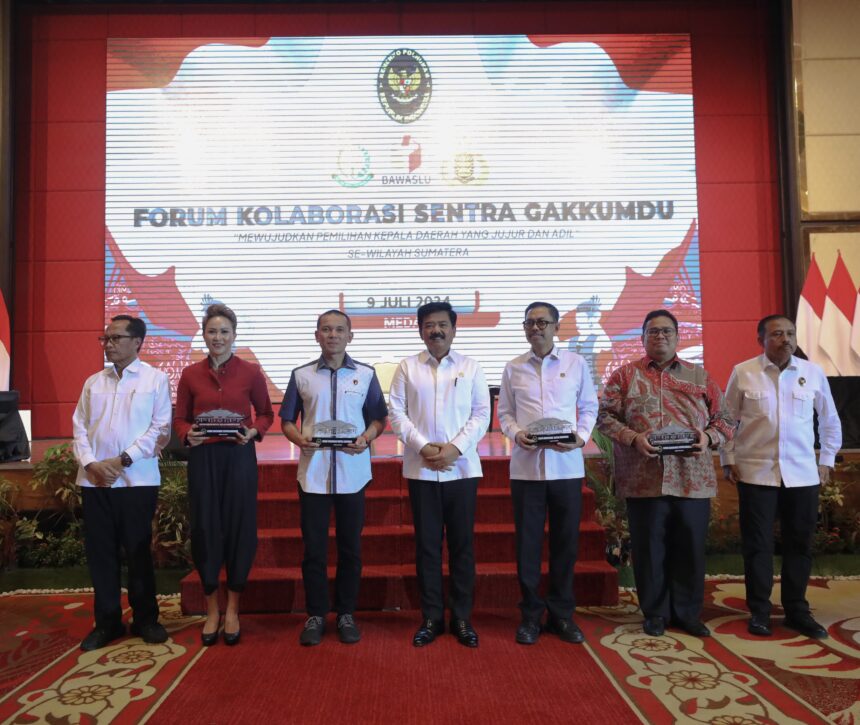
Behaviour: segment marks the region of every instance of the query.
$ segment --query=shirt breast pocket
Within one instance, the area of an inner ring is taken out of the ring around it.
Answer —
[[[814,393],[808,392],[803,392],[795,391],[792,395],[792,405],[793,415],[798,418],[807,419],[812,417]]]
[[[768,416],[771,411],[770,399],[766,391],[744,391],[744,410],[754,417],[763,416]]]

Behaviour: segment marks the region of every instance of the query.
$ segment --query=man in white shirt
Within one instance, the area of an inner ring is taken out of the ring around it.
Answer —
[[[416,565],[423,621],[413,638],[413,646],[420,647],[430,644],[444,629],[444,612],[442,562],[442,540],[447,537],[449,556],[449,604],[451,612],[450,630],[463,646],[478,647],[478,636],[471,624],[475,570],[473,535],[478,482],[483,473],[476,447],[487,430],[490,417],[489,389],[479,363],[450,349],[456,333],[457,314],[447,302],[432,302],[417,308],[418,331],[427,349],[400,362],[390,385],[391,427],[404,445],[403,474],[408,480],[416,537]]]
[[[546,302],[533,302],[526,308],[523,328],[531,350],[513,359],[504,368],[498,406],[500,424],[505,435],[515,443],[511,458],[510,471],[515,523],[517,567],[522,597],[520,604],[522,620],[515,635],[519,644],[535,644],[539,638],[544,610],[548,611],[546,629],[557,634],[564,642],[581,643],[585,638],[572,618],[575,607],[573,588],[573,572],[577,556],[584,463],[581,449],[591,434],[597,416],[598,402],[589,367],[580,355],[558,347],[554,342],[559,320],[558,308]],[[527,429],[529,424],[545,418],[555,418],[572,423],[575,433],[574,442],[538,445]],[[544,524],[549,515],[549,589],[545,599],[539,595]]]
[[[88,651],[100,648],[125,634],[121,610],[120,547],[124,549],[128,568],[128,599],[133,611],[132,634],[140,636],[148,643],[163,643],[168,635],[159,623],[151,545],[152,521],[157,503],[160,480],[157,455],[169,440],[171,409],[169,381],[166,374],[137,359],[146,334],[146,325],[142,320],[126,315],[113,317],[100,340],[110,366],[86,379],[73,419],[73,449],[79,464],[77,480],[82,492],[86,555],[94,589],[94,609],[95,627],[81,643],[81,649]]]
[[[325,618],[330,610],[327,568],[329,522],[332,508],[335,513],[337,560],[334,603],[339,640],[347,645],[357,643],[362,635],[354,619],[361,578],[361,537],[365,516],[365,489],[371,478],[370,442],[383,432],[388,412],[374,367],[353,360],[345,351],[353,336],[350,317],[339,310],[329,310],[318,317],[315,337],[322,351],[319,358],[293,370],[280,410],[283,432],[289,440],[301,448],[298,473],[302,536],[304,544],[302,570],[308,616],[300,636],[302,646],[320,645],[325,629]],[[340,448],[324,447],[313,441],[315,425],[331,421],[351,424],[358,434],[352,442]]]
[[[781,601],[785,615],[784,625],[818,640],[828,637],[826,630],[811,617],[806,591],[812,563],[812,546],[817,520],[820,485],[828,483],[842,439],[840,423],[825,373],[819,366],[793,356],[797,346],[795,325],[783,315],[771,315],[759,321],[757,333],[764,354],[735,366],[725,392],[728,405],[739,424],[734,437],[720,453],[725,477],[738,488],[747,604],[751,614],[747,630],[757,636],[771,636],[770,599],[773,584],[774,522],[778,512],[782,543]],[[818,429],[821,449],[817,465],[814,448],[813,410],[818,414]]]

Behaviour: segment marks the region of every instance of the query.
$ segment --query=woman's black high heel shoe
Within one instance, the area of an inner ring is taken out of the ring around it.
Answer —
[[[220,619],[219,622],[219,627],[213,632],[209,633],[201,632],[201,642],[204,647],[208,647],[213,645],[217,643],[219,634],[220,624]]]

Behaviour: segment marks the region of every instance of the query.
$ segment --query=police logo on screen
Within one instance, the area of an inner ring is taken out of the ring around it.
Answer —
[[[405,124],[414,122],[422,116],[430,101],[432,90],[432,83],[429,67],[421,55],[412,49],[402,48],[393,51],[386,56],[379,69],[377,79],[377,92],[382,107],[388,116],[396,122]]]

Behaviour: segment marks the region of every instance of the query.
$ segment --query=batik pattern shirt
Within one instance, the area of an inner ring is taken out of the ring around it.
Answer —
[[[713,448],[731,439],[735,425],[720,388],[701,366],[690,364],[675,357],[663,371],[648,356],[614,370],[604,389],[597,421],[597,428],[614,441],[616,494],[623,497],[656,497],[666,495],[690,498],[709,498],[716,494],[716,478],[711,450],[684,455],[669,455],[650,458],[642,455],[632,445],[637,435],[655,432],[671,424],[687,429],[704,430],[711,438]]]

